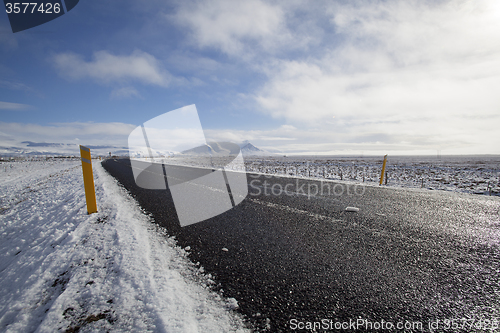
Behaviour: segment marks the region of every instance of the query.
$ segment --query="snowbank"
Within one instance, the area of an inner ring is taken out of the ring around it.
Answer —
[[[187,259],[185,251],[176,246],[175,242],[154,225],[135,202],[98,163],[94,163],[94,174],[99,213],[87,216],[86,211],[80,162],[70,161],[26,162],[4,163],[0,165],[0,300],[0,331],[13,332],[97,331],[132,332],[222,332],[245,331],[243,320],[231,310],[235,308],[234,300],[225,300],[207,288],[212,281]]]

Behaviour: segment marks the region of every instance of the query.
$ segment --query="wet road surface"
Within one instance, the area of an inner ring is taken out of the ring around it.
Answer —
[[[385,331],[428,332],[484,332],[493,329],[500,318],[500,198],[431,191],[392,189],[341,183],[248,174],[249,194],[241,204],[223,214],[202,222],[180,228],[172,198],[168,190],[147,190],[136,187],[128,159],[104,161],[103,165],[138,201],[142,207],[184,247],[188,246],[192,262],[199,262],[214,278],[217,290],[238,301],[239,309],[256,331],[285,332],[315,327],[322,331],[381,331],[385,322]],[[359,207],[359,212],[345,212],[347,206]]]

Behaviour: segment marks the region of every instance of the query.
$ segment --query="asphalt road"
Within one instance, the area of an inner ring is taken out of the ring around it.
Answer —
[[[181,228],[169,190],[147,190],[136,187],[128,160],[107,160],[102,164],[108,172],[119,180],[148,212],[177,239],[180,246],[190,246],[190,260],[200,263],[215,278],[217,290],[222,289],[225,296],[237,299],[240,311],[257,331],[285,332],[316,327],[318,331],[328,331],[485,332],[500,326],[500,294],[500,198],[442,192],[395,189],[280,177],[266,177],[254,174],[247,175],[250,190],[247,198],[233,209],[211,219]],[[359,212],[346,212],[348,205],[359,208]]]

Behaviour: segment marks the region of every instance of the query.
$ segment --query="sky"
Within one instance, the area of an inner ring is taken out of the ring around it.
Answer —
[[[239,1],[81,0],[73,10],[51,22],[13,34],[6,14],[0,14],[0,146],[13,147],[24,141],[127,146],[127,137],[134,128],[150,119],[169,111],[195,103],[206,137],[210,140],[240,142],[247,140],[260,148],[286,154],[362,154],[366,155],[473,154],[500,154],[500,4],[497,0],[405,1],[265,1],[257,0]]]

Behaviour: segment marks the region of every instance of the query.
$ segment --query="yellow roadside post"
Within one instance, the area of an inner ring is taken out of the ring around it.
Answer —
[[[382,185],[383,181],[384,175],[387,159],[387,155],[384,156],[384,157],[382,169],[380,179],[379,185]]]
[[[83,173],[84,184],[87,207],[88,214],[97,213],[97,208],[95,191],[92,168],[91,159],[90,149],[84,146],[80,145],[80,149],[82,165]]]

